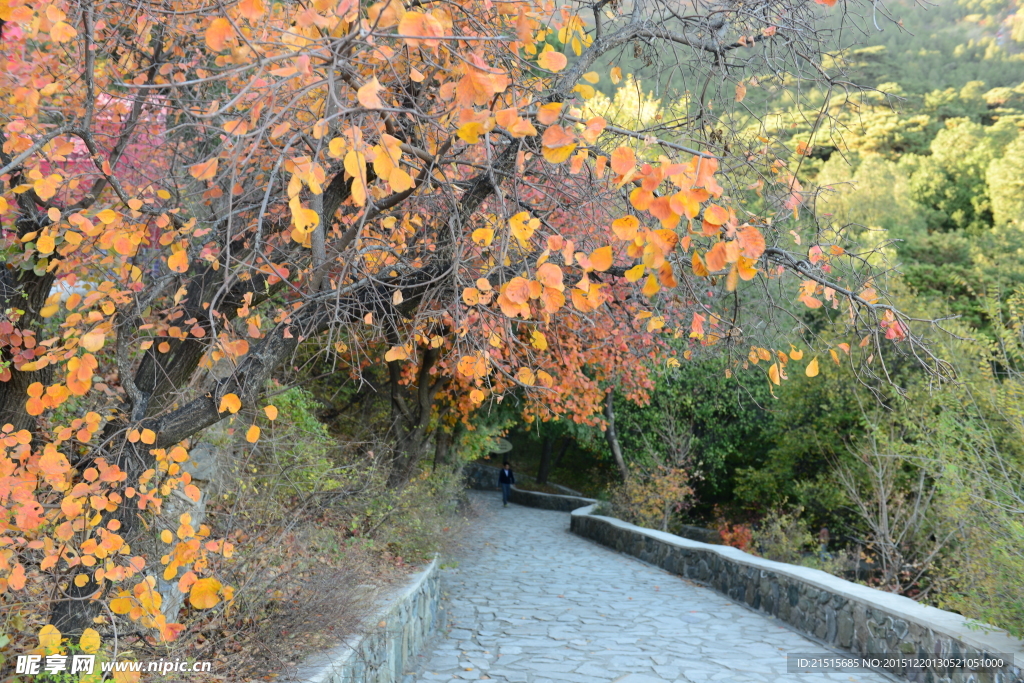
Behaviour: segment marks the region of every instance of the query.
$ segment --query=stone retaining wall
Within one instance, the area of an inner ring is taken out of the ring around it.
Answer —
[[[548,494],[539,492],[524,490],[513,486],[509,500],[514,503],[530,507],[566,512],[570,512],[584,505],[597,504],[596,500],[576,496]]]
[[[406,667],[436,630],[444,625],[444,613],[441,604],[440,571],[439,561],[435,559],[425,570],[413,576],[408,586],[384,605],[379,611],[365,620],[366,630],[364,634],[350,637],[346,642],[329,651],[306,660],[294,674],[286,679],[295,683],[396,683],[402,680]]]
[[[1024,683],[1024,643],[1000,630],[970,628],[965,617],[914,602],[914,600],[846,581],[818,570],[765,560],[728,546],[712,545],[636,526],[612,518],[593,515],[593,504],[571,512],[571,531],[716,590],[759,611],[769,614],[836,648],[860,654],[900,654],[924,658],[1002,654],[1013,656],[1014,664],[999,671],[888,668],[889,672],[924,683]],[[585,499],[577,499],[577,505],[585,505]]]

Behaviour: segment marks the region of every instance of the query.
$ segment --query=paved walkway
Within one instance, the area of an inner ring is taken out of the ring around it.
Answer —
[[[892,680],[872,673],[786,674],[786,653],[826,653],[825,649],[772,620],[736,604],[717,593],[569,533],[569,514],[510,505],[502,509],[499,494],[471,493],[479,512],[458,567],[446,570],[445,589],[449,597],[449,631],[419,658],[419,671],[405,681],[455,683],[487,679],[511,683],[697,683],[712,681],[744,683],[822,683],[836,681],[879,683]]]

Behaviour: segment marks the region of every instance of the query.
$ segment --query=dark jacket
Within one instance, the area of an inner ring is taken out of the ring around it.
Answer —
[[[498,484],[515,484],[515,478],[513,473],[511,469],[506,472],[507,471],[504,469],[499,470],[499,477]]]

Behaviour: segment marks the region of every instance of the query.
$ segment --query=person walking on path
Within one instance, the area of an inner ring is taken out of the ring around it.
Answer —
[[[515,478],[508,461],[504,461],[503,469],[500,470],[498,482],[502,490],[502,495],[503,505],[507,507],[512,485],[516,483]]]

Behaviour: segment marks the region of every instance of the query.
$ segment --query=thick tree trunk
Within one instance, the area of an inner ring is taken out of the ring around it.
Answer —
[[[617,435],[615,424],[614,408],[613,406],[614,390],[609,390],[606,398],[605,411],[605,415],[607,423],[607,427],[605,431],[605,436],[610,448],[621,478],[624,483],[629,480],[629,469],[625,462]]]
[[[439,358],[438,349],[429,348],[421,351],[420,362],[415,385],[408,387],[402,386],[401,361],[388,362],[394,445],[388,484],[392,488],[401,488],[409,481],[426,452],[430,434],[429,428],[437,393],[447,384],[447,379],[435,379],[429,374]]]
[[[545,436],[543,444],[541,458],[536,477],[537,483],[546,483],[549,475],[552,457],[553,441],[550,436]]]
[[[561,442],[560,449],[551,466],[552,471],[556,470],[560,465],[569,448],[573,442],[570,436],[563,436]]]
[[[453,441],[453,433],[445,429],[439,429],[435,436],[435,450],[432,470],[436,472],[439,467],[444,468],[448,464],[450,457],[449,455]]]

